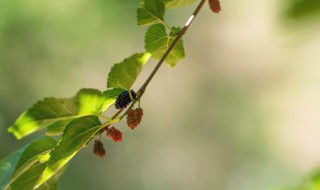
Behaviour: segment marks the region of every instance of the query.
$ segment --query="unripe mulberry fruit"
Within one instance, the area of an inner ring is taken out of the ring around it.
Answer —
[[[130,110],[128,113],[127,117],[127,121],[128,127],[130,127],[132,129],[136,128],[140,123],[143,115],[143,110],[142,108],[138,108],[134,110]]]
[[[132,89],[130,92],[131,92],[132,100],[129,93],[129,92],[130,91],[126,91],[122,92],[117,98],[115,104],[116,109],[122,109],[127,107],[127,105],[131,103],[133,98],[133,100],[136,99],[136,94]]]
[[[209,0],[209,5],[211,10],[215,13],[219,13],[221,10],[220,1],[218,0]]]
[[[122,140],[122,134],[119,130],[114,127],[110,127],[112,128],[108,128],[107,135],[109,137],[114,141],[117,142],[121,142]]]
[[[95,140],[93,151],[94,154],[99,158],[103,158],[106,154],[106,152],[103,146],[103,143],[99,140]]]

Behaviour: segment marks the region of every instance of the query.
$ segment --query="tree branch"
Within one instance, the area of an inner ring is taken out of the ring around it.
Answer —
[[[141,99],[140,98],[143,94],[154,76],[157,72],[162,64],[169,54],[174,47],[176,45],[186,32],[193,21],[198,14],[201,9],[206,1],[207,0],[202,0],[197,7],[194,12],[190,17],[183,28],[182,29],[177,35],[173,42],[171,43],[169,47],[163,55],[162,57],[157,64],[152,72],[144,83],[140,88],[137,94],[138,95],[137,99]]]
[[[207,0],[201,0],[201,1],[193,13],[189,18],[186,23],[182,29],[177,35],[173,42],[171,43],[169,47],[165,52],[157,64],[154,69],[146,80],[142,85],[138,91],[137,93],[137,97],[130,105],[126,110],[126,112],[120,116],[119,121],[123,119],[128,113],[130,109],[132,109],[136,102],[140,100],[144,93],[147,87],[167,57],[175,46],[184,35],[200,11],[206,1]],[[119,115],[121,114],[124,109],[121,109],[114,115],[110,118],[114,119]],[[110,124],[103,127],[105,128],[109,127]]]

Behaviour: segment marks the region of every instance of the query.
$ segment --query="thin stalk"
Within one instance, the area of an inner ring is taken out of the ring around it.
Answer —
[[[111,119],[113,118],[109,118],[101,114],[95,114],[96,116],[106,120],[109,121],[113,120]]]

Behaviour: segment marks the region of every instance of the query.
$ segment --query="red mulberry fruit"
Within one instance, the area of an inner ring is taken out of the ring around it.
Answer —
[[[221,10],[220,1],[218,0],[209,0],[209,5],[211,9],[214,13],[219,13]]]
[[[114,127],[110,128],[108,128],[107,135],[109,137],[114,141],[117,142],[121,142],[122,140],[122,134],[119,130]]]
[[[143,109],[139,108],[138,108],[134,110],[130,110],[128,113],[127,117],[127,121],[128,127],[130,127],[132,129],[136,128],[140,123],[143,115]]]
[[[103,146],[103,143],[101,141],[97,140],[95,140],[93,151],[94,154],[99,158],[103,158],[106,154],[106,152]]]

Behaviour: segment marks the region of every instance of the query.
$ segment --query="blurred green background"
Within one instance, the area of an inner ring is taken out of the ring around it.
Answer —
[[[115,143],[104,137],[107,153],[106,159],[100,160],[94,157],[91,147],[82,150],[71,162],[66,172],[61,178],[60,189],[105,189],[120,190],[124,189],[183,190],[193,189],[210,190],[262,190],[297,184],[320,166],[320,84],[320,28],[319,22],[320,4],[318,0],[291,0],[283,1],[271,0],[265,1],[245,0],[241,1],[221,0],[222,12],[218,15],[213,14],[208,7],[205,7],[184,38],[187,57],[173,69],[164,66],[152,82],[146,92],[142,102],[145,113],[142,125],[132,132],[124,122],[116,126],[124,133],[123,143]],[[133,53],[144,51],[143,41],[145,28],[139,28],[136,23],[135,14],[139,0],[89,0],[48,1],[32,0],[0,0],[0,158],[31,141],[36,135],[18,141],[5,131],[20,114],[38,100],[48,96],[61,97],[72,97],[80,88],[89,87],[105,89],[107,73],[112,65]],[[196,5],[167,12],[166,18],[170,24],[182,26]],[[151,61],[146,66],[135,86],[136,90],[145,79],[156,63]]]

